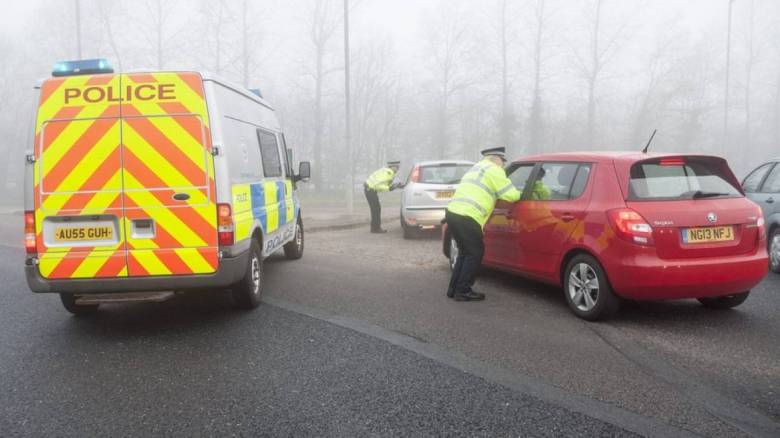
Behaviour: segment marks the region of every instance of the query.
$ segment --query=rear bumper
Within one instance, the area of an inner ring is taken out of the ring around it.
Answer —
[[[402,218],[408,226],[427,227],[436,227],[441,226],[441,222],[445,216],[446,205],[441,207],[432,207],[424,208],[404,207],[402,210]]]
[[[239,281],[245,273],[248,265],[249,252],[247,251],[242,254],[232,258],[223,258],[216,273],[209,275],[176,276],[154,277],[133,277],[60,280],[51,280],[42,277],[36,265],[25,265],[26,279],[29,287],[33,292],[42,293],[58,293],[62,292],[83,294],[96,293],[110,293],[182,290],[226,287]]]
[[[623,259],[619,263],[606,267],[610,282],[616,294],[625,298],[641,300],[683,299],[721,296],[748,291],[761,282],[768,272],[768,259],[766,251],[761,250],[755,254],[707,259],[661,260],[654,256],[644,255]]]

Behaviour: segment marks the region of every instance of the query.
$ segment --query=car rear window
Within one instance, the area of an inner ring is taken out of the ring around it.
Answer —
[[[458,184],[467,171],[473,166],[469,164],[453,164],[447,164],[425,165],[420,168],[420,183],[435,184]]]
[[[644,161],[634,164],[630,170],[629,198],[633,200],[681,200],[732,197],[742,196],[738,188],[730,182],[732,178],[728,169],[721,161],[704,157],[688,158],[678,157]]]

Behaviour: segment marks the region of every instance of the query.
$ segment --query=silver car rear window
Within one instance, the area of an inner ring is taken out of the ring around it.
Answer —
[[[420,183],[431,184],[455,184],[459,183],[464,174],[468,172],[472,165],[466,164],[437,164],[435,165],[427,165],[420,168]]]

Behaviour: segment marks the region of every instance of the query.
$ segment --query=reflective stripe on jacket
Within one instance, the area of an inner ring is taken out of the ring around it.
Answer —
[[[372,173],[365,182],[368,188],[377,192],[382,192],[389,191],[390,187],[395,176],[395,172],[391,169],[386,167]]]
[[[505,170],[488,159],[484,159],[472,167],[463,177],[447,207],[449,212],[472,218],[484,227],[493,210],[498,199],[513,202],[520,200],[521,194],[506,175]]]

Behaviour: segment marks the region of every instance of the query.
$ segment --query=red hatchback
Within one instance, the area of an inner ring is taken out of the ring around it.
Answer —
[[[524,194],[522,200],[512,204],[499,202],[484,229],[485,251],[483,265],[562,286],[568,303],[576,315],[589,320],[599,319],[617,310],[620,299],[655,300],[696,298],[707,307],[728,308],[741,304],[768,272],[768,264],[763,217],[758,206],[744,196],[739,182],[724,159],[712,156],[627,153],[614,152],[550,154],[522,158],[507,166],[507,175]],[[444,229],[444,252],[453,262],[457,254],[457,247]]]

